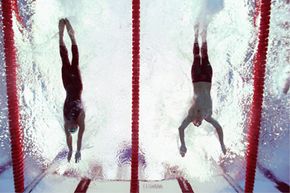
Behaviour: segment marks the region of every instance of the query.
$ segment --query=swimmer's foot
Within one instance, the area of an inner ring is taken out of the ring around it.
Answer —
[[[71,37],[69,38],[73,38],[75,34],[75,33],[72,26],[71,25],[70,21],[66,18],[65,19],[64,18],[65,22],[69,36]]]
[[[199,38],[198,37],[199,31],[199,23],[196,23],[194,26],[195,39]]]
[[[65,24],[65,20],[64,19],[60,19],[59,22],[59,24],[58,25],[60,38],[64,37],[63,36]]]
[[[72,43],[72,45],[76,45],[75,32],[72,26],[71,25],[70,21],[66,18],[65,17],[65,22],[67,29],[67,31]]]
[[[207,35],[207,30],[203,30],[201,34],[202,39],[202,43],[206,42],[204,43],[206,43],[207,39],[206,41]]]
[[[187,149],[185,145],[182,145],[180,148],[180,154],[183,158],[184,157],[187,151]]]

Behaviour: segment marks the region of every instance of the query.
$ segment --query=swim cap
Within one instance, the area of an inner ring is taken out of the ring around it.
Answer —
[[[71,127],[73,128],[69,128],[68,131],[73,134],[74,133],[77,131],[77,127]]]

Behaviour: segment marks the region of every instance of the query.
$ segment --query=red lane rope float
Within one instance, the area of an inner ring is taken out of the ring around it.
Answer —
[[[8,105],[8,110],[9,124],[11,144],[11,150],[12,154],[14,183],[15,192],[24,192],[24,174],[23,170],[24,164],[23,158],[22,139],[23,134],[20,127],[19,116],[19,111],[17,91],[17,78],[16,67],[17,69],[16,60],[16,53],[14,43],[14,33],[12,27],[12,0],[5,0],[5,3],[2,2],[3,29],[4,35],[3,37],[4,41],[4,49],[6,68],[7,97]]]
[[[91,180],[92,179],[86,178],[82,178],[77,187],[75,190],[75,193],[86,193],[90,184]]]
[[[132,145],[131,168],[131,174],[130,193],[139,193],[138,166],[138,160],[139,138],[139,89],[140,67],[140,0],[132,0],[132,120],[131,124],[132,132]]]
[[[258,26],[257,25],[257,19],[259,15],[260,9],[260,0],[255,0],[254,16],[254,27]]]
[[[177,178],[177,180],[182,191],[182,193],[194,193],[193,189],[192,189],[191,185],[185,178],[181,177],[179,178]]]
[[[261,0],[261,12],[259,34],[259,39],[257,51],[254,62],[254,90],[253,99],[251,107],[249,127],[248,137],[247,158],[246,176],[245,187],[245,192],[253,192],[256,166],[257,162],[257,155],[258,151],[259,139],[261,120],[262,107],[263,99],[264,85],[266,64],[268,43],[269,31],[270,25],[270,21],[271,1],[267,0]]]
[[[18,1],[16,0],[12,0],[12,5],[15,15],[15,16],[17,20],[23,28],[25,28],[25,24],[22,17],[21,17],[19,12]]]

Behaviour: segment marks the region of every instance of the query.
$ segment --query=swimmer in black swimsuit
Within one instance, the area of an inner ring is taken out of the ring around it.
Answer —
[[[59,36],[60,54],[62,62],[62,78],[64,87],[66,91],[66,97],[63,110],[64,120],[64,126],[66,137],[67,144],[69,149],[68,157],[67,158],[69,163],[72,155],[72,138],[71,134],[76,132],[79,127],[77,145],[77,150],[75,156],[75,163],[79,162],[81,158],[81,151],[82,139],[85,128],[85,124],[84,122],[85,118],[85,114],[81,98],[82,91],[83,87],[79,67],[79,60],[78,49],[75,38],[73,29],[68,19],[61,19],[59,22]],[[72,43],[72,61],[71,64],[68,57],[68,53],[63,38],[65,25],[67,27],[67,31]]]
[[[200,50],[198,40],[199,28],[198,23],[195,27],[195,40],[193,46],[193,62],[191,72],[192,81],[193,85],[193,94],[194,94],[191,107],[190,108],[187,115],[178,129],[179,129],[180,143],[181,141],[180,153],[183,158],[187,151],[185,143],[184,135],[184,131],[191,122],[197,127],[201,125],[203,120],[204,120],[211,124],[216,130],[220,142],[221,148],[223,153],[226,154],[226,148],[223,139],[223,130],[220,124],[212,116],[212,100],[210,92],[211,90],[212,72],[212,68],[208,56],[206,36],[206,27],[203,31],[202,36],[202,45]]]

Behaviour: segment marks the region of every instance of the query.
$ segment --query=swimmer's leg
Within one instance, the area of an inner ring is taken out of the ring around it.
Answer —
[[[208,51],[206,37],[206,31],[202,33],[202,40],[201,53],[202,59],[201,63],[203,63],[200,65],[210,65],[210,63],[208,57]]]
[[[201,34],[202,41],[201,52],[202,62],[201,60],[202,65],[210,65],[209,59],[208,56],[207,38],[207,26],[204,26],[204,28]]]
[[[65,70],[69,68],[70,67],[70,63],[69,61],[67,49],[65,45],[60,45],[60,54],[62,62],[62,70]]]
[[[67,49],[64,42],[63,37],[64,33],[65,21],[66,20],[62,19],[60,20],[59,21],[59,44],[60,54],[62,62],[62,78],[64,87],[66,88],[66,87],[69,83],[69,73],[70,63],[69,61]]]
[[[67,19],[65,19],[67,29],[69,37],[70,37],[72,45],[71,49],[72,53],[72,61],[71,63],[73,68],[71,69],[74,74],[79,81],[79,84],[82,85],[81,75],[79,67],[79,56],[78,47],[76,42],[75,33],[73,28],[69,20]]]
[[[67,18],[65,18],[65,22],[67,29],[68,34],[71,40],[72,45],[77,45],[75,37],[75,33],[73,28],[70,22]]]
[[[60,19],[59,22],[58,26],[59,30],[59,45],[61,46],[65,46],[63,38],[64,33],[65,21],[64,19]]]
[[[212,69],[208,56],[208,49],[207,45],[206,36],[207,31],[205,29],[202,33],[202,38],[201,55],[201,70],[203,75],[205,76],[204,81],[209,82],[213,81],[212,80],[212,76],[213,72]]]
[[[72,66],[78,67],[79,65],[79,57],[78,46],[77,45],[73,45],[73,43],[71,48],[72,54]]]
[[[65,21],[64,19],[60,19],[59,22],[59,39],[60,55],[62,60],[62,64],[63,66],[61,67],[69,67],[69,65],[70,65],[67,51],[63,38],[64,33]]]
[[[207,26],[203,26],[204,28],[201,34],[202,42],[203,43],[207,41],[206,39],[207,37]]]
[[[199,51],[200,53],[199,49],[198,38],[199,29],[199,25],[197,25],[199,24],[195,25],[194,29],[195,31],[195,38],[193,46],[193,51],[194,61],[196,57],[198,59],[200,58]]]
[[[69,37],[70,37],[72,45],[72,66],[78,67],[79,63],[79,56],[78,47],[76,42],[75,33],[73,28],[69,20],[67,19],[65,19],[65,21]]]
[[[198,42],[198,26],[195,26],[195,38],[193,46],[193,62],[192,66],[191,71],[192,82],[197,82],[198,80],[198,78],[200,74],[200,59],[201,61],[200,56],[200,50]]]

